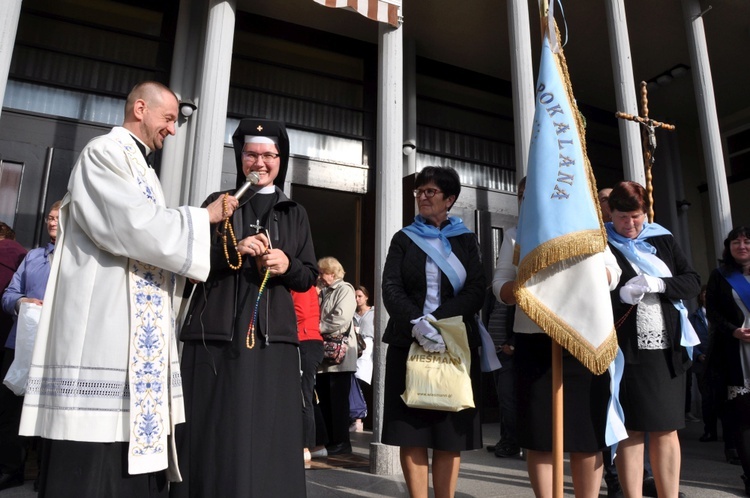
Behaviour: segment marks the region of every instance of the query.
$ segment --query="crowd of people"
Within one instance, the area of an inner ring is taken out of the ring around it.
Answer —
[[[345,281],[345,269],[334,256],[317,259],[306,209],[283,192],[290,156],[289,138],[283,122],[243,118],[233,136],[237,190],[254,174],[256,182],[244,196],[233,189],[211,194],[200,207],[167,208],[157,176],[147,158],[175,133],[178,99],[170,89],[154,81],[138,84],[127,97],[124,123],[86,145],[71,173],[66,197],[50,207],[46,220],[50,243],[28,252],[14,241],[13,229],[0,222],[2,378],[14,363],[18,317],[30,306],[42,307],[24,397],[0,387],[0,490],[22,484],[29,437],[38,437],[40,496],[106,496],[113,497],[306,496],[305,471],[315,458],[352,454],[351,433],[372,429],[374,360],[378,336],[369,289]],[[750,324],[750,228],[741,225],[726,236],[724,255],[705,286],[668,229],[647,220],[649,201],[643,186],[626,180],[598,193],[607,241],[601,279],[607,278],[624,369],[618,392],[628,437],[621,441],[613,464],[605,439],[611,379],[608,372],[596,376],[571,354],[564,352],[564,450],[568,451],[576,497],[598,497],[603,475],[611,497],[678,496],[681,458],[678,430],[684,427],[689,376],[696,375],[704,427],[700,442],[718,441],[718,420],[727,449],[742,466],[746,493],[750,495]],[[497,391],[502,437],[490,450],[499,457],[524,456],[535,496],[552,497],[553,475],[551,404],[552,339],[520,309],[516,309],[516,230],[506,229],[490,286],[486,281],[477,237],[451,210],[462,191],[459,175],[450,167],[427,166],[416,175],[413,192],[418,213],[412,223],[393,235],[382,273],[382,301],[389,318],[381,338],[386,347],[381,441],[397,447],[408,493],[412,498],[427,498],[431,482],[435,498],[455,496],[462,452],[482,448],[480,350],[482,325],[493,339],[502,366],[491,374]],[[467,372],[475,406],[455,411],[411,407],[403,398],[413,346],[426,355],[447,353],[440,321],[457,316],[471,362]],[[518,185],[519,208],[524,198],[525,178]],[[696,297],[698,305],[690,315],[686,307]]]

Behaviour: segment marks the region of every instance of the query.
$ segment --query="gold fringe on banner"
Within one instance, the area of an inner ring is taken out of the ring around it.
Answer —
[[[613,323],[612,330],[605,341],[595,350],[587,346],[588,342],[544,304],[537,300],[533,294],[523,287],[518,287],[516,291],[517,304],[521,306],[529,317],[548,335],[569,352],[593,373],[598,375],[604,373],[616,356],[618,344]]]
[[[557,237],[539,245],[525,256],[518,267],[517,285],[522,286],[538,272],[552,265],[562,263],[567,260],[580,256],[587,256],[603,252],[606,246],[606,240],[602,239],[599,230],[586,230]]]

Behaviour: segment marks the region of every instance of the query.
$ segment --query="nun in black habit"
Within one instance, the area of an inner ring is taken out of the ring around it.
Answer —
[[[249,172],[256,172],[260,181],[242,197],[228,227],[222,222],[212,228],[211,271],[207,282],[196,286],[180,336],[184,344],[181,366],[183,379],[187,422],[177,427],[176,442],[183,482],[173,485],[169,495],[174,498],[201,497],[260,497],[279,496],[302,497],[306,495],[303,456],[301,389],[296,317],[290,290],[303,292],[310,288],[317,278],[317,266],[307,214],[304,208],[287,197],[282,191],[289,158],[289,141],[284,125],[280,122],[243,118],[233,136],[239,189]],[[211,194],[205,203],[210,203],[225,192]],[[266,268],[271,275],[265,280]]]

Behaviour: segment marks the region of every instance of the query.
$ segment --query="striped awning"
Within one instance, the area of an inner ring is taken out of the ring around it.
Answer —
[[[387,23],[397,28],[399,27],[399,17],[401,5],[401,0],[314,0],[315,2],[328,7],[335,8],[347,8],[358,12],[362,15],[376,21]]]

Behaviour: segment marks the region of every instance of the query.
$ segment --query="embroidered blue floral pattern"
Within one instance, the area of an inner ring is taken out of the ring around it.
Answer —
[[[141,176],[137,177],[138,184],[144,194],[148,199],[154,201],[155,203],[155,198],[154,193],[151,187],[145,182]]]
[[[148,455],[166,451],[164,433],[166,429],[164,417],[168,403],[168,384],[170,380],[168,360],[169,335],[171,315],[165,307],[164,293],[171,282],[170,272],[134,261],[131,270],[131,286],[133,290],[134,316],[136,330],[131,347],[131,405],[135,407],[135,412],[131,413],[132,433],[136,439],[130,443],[133,453],[137,455]],[[165,313],[169,321],[165,323]]]

